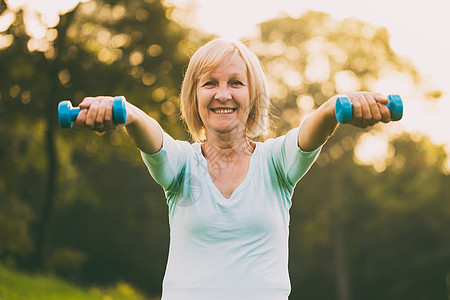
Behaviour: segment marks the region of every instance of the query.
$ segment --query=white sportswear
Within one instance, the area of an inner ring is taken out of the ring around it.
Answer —
[[[142,153],[142,157],[152,176],[164,189],[169,210],[170,238],[169,255],[163,285],[163,300],[286,300],[290,293],[290,281],[288,271],[289,210],[291,206],[291,199],[295,185],[309,169],[317,157],[321,148],[311,152],[304,152],[298,146],[298,138],[299,128],[294,128],[284,136],[268,140],[263,143],[257,142],[250,161],[247,177],[234,191],[229,199],[225,198],[211,180],[208,170],[207,162],[202,153],[200,144],[175,140],[163,131],[163,148],[155,154]]]

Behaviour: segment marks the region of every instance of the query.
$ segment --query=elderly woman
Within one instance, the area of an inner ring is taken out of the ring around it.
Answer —
[[[269,102],[266,79],[258,58],[241,43],[216,39],[203,46],[193,55],[186,72],[181,91],[181,111],[194,142],[177,141],[163,131],[155,120],[130,103],[126,104],[128,121],[125,125],[127,133],[141,151],[143,159],[152,176],[164,189],[168,204],[170,228],[170,249],[163,285],[163,299],[171,300],[202,299],[239,299],[276,300],[287,299],[290,292],[288,260],[289,210],[295,185],[308,170],[319,154],[321,147],[338,127],[334,110],[337,96],[331,98],[306,119],[299,128],[292,129],[286,135],[263,142],[255,142],[251,139],[268,133],[268,112]],[[353,118],[350,124],[360,127],[367,127],[379,122],[390,122],[390,111],[385,105],[390,100],[378,94],[368,93],[349,93],[353,106]],[[89,128],[99,131],[112,130],[118,127],[112,121],[112,97],[107,97],[84,98],[80,106],[82,110],[76,121],[77,128]]]

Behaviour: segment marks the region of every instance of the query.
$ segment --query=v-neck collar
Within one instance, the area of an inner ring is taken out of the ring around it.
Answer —
[[[248,170],[245,178],[233,191],[229,198],[226,198],[212,180],[209,170],[207,161],[203,154],[201,147],[201,143],[194,143],[193,145],[194,149],[198,156],[201,162],[204,166],[206,170],[206,181],[209,186],[219,195],[221,200],[229,202],[242,190],[246,187],[253,177],[254,170],[255,158],[259,149],[259,143],[255,141],[255,147],[250,159]]]

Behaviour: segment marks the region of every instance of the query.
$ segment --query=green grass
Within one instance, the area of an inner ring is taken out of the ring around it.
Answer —
[[[114,287],[104,288],[94,287],[86,289],[79,287],[56,278],[40,275],[29,275],[12,270],[0,265],[0,300],[82,300],[150,300],[137,291],[129,285],[125,283],[117,283]]]

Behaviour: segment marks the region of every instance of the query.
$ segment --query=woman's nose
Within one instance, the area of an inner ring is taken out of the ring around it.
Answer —
[[[216,98],[219,102],[224,103],[227,101],[232,99],[231,93],[227,85],[223,84],[218,86],[217,92],[215,95],[215,100]]]

